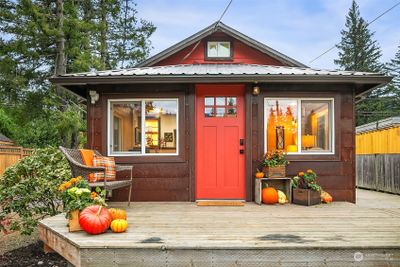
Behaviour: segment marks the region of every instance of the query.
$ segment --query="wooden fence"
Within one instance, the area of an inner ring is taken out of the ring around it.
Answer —
[[[358,187],[393,193],[400,194],[400,154],[370,154],[368,155],[356,155],[356,183]]]
[[[10,146],[0,146],[0,176],[3,174],[6,169],[7,168],[13,165],[19,160],[24,157],[27,156],[31,155],[33,153],[33,149],[23,148],[24,147]]]

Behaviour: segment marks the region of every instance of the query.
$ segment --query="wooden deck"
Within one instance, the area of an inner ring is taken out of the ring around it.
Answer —
[[[400,266],[400,208],[379,209],[338,202],[333,204],[308,207],[293,205],[260,206],[249,202],[243,207],[200,207],[193,203],[150,203],[132,203],[128,211],[129,227],[127,233],[115,234],[110,232],[96,236],[90,236],[83,232],[68,233],[64,214],[42,220],[39,227],[40,238],[72,264],[78,266]],[[112,203],[112,206],[127,206],[122,203]]]

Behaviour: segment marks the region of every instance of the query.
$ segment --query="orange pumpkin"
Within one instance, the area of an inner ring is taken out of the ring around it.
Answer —
[[[271,187],[267,187],[267,188],[262,189],[262,202],[266,204],[274,204],[278,202],[279,197],[278,193],[276,189]]]
[[[263,178],[264,177],[264,173],[260,171],[257,171],[255,175],[256,178]]]
[[[110,227],[113,232],[118,233],[124,232],[128,228],[128,224],[126,220],[122,219],[116,219],[111,222],[111,226]]]
[[[127,218],[126,211],[121,209],[111,208],[107,210],[110,212],[110,213],[112,217],[112,220],[121,219],[126,220]]]

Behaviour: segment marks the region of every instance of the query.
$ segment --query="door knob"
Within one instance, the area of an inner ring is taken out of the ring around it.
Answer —
[[[244,144],[244,139],[240,139],[240,145],[243,146]]]
[[[244,154],[245,150],[244,149],[240,149],[240,154]]]

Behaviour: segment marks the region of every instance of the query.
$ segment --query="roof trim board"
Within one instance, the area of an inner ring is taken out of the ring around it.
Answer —
[[[247,36],[236,30],[228,26],[221,22],[216,22],[185,39],[142,62],[136,65],[135,67],[140,67],[151,66],[172,55],[188,46],[189,46],[199,41],[205,37],[217,31],[221,31],[229,35],[255,49],[273,58],[283,62],[290,66],[299,67],[308,67],[300,62],[283,54],[272,48]]]

